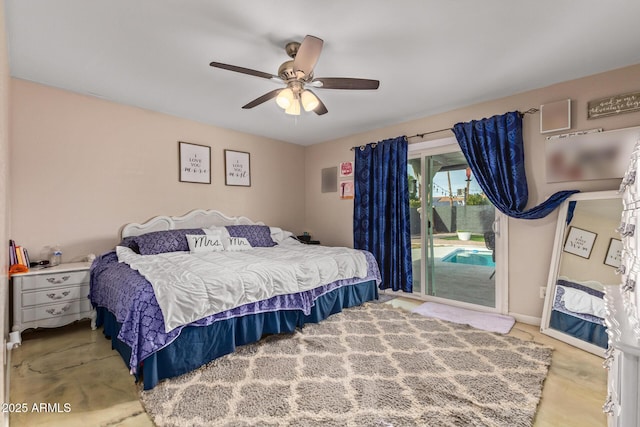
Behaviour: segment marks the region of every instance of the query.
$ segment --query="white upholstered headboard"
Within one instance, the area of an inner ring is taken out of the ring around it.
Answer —
[[[157,231],[163,231],[175,229],[196,228],[207,228],[213,226],[238,225],[253,225],[251,224],[265,225],[261,222],[255,222],[245,217],[229,217],[216,210],[208,210],[198,209],[190,212],[182,216],[175,217],[165,216],[157,216],[143,223],[132,223],[124,225],[121,232],[121,238],[132,236],[136,236],[147,233]]]

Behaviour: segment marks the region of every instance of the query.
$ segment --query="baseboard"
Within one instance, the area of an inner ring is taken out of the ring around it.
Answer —
[[[542,318],[530,316],[517,313],[509,312],[508,314],[516,319],[517,322],[519,322],[527,324],[536,326],[540,326]]]

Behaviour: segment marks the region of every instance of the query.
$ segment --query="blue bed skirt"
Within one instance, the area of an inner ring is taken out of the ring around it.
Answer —
[[[265,334],[290,333],[308,323],[318,323],[333,314],[341,312],[343,308],[353,307],[378,298],[378,289],[374,280],[336,289],[318,298],[308,316],[299,310],[292,310],[253,314],[216,322],[206,327],[185,327],[175,341],[142,361],[141,368],[143,385],[145,390],[151,389],[162,379],[178,376],[193,370],[219,357],[233,352],[237,346],[258,341]],[[121,325],[106,308],[97,307],[97,326],[103,326],[103,334],[112,340],[112,348],[118,351],[128,367],[131,354],[131,348],[117,338]],[[140,381],[139,373],[135,380]]]
[[[608,336],[606,332],[606,326],[591,322],[554,310],[551,310],[550,325],[551,328],[565,332],[570,335],[582,340],[596,345],[605,349],[608,347]]]

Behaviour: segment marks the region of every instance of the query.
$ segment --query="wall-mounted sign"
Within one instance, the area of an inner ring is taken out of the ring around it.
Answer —
[[[617,95],[588,102],[587,106],[588,110],[587,114],[587,118],[590,119],[614,115],[630,112],[640,111],[640,92],[618,95]]]
[[[250,153],[224,149],[225,163],[225,184],[228,186],[244,186],[251,187],[250,164]]]
[[[564,246],[564,251],[588,259],[590,256],[597,234],[586,230],[571,226]]]
[[[210,166],[211,160],[210,147],[202,145],[183,142],[179,142],[179,182],[186,182],[211,184],[211,173]]]

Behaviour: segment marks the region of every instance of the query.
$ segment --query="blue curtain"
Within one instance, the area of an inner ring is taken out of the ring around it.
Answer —
[[[515,218],[530,219],[538,219],[546,216],[562,203],[565,199],[579,190],[570,190],[557,192],[541,204],[525,211],[528,200],[528,192],[524,164],[524,153],[522,133],[522,114],[516,111],[494,116],[490,118],[453,125],[453,131],[472,171],[484,193],[496,208],[507,215]]]
[[[382,278],[381,289],[401,290],[405,292],[412,292],[412,274],[407,161],[408,139],[404,136],[360,147],[355,149],[354,196],[354,248],[370,251],[374,255],[378,263]]]

